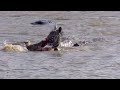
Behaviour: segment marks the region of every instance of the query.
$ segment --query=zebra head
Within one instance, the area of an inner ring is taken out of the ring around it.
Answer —
[[[47,41],[48,45],[53,47],[54,48],[58,47],[60,43],[60,38],[62,31],[62,27],[59,27],[57,30],[51,31],[47,37]]]

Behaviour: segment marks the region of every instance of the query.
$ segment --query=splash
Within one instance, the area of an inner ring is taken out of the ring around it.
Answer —
[[[1,50],[3,51],[10,52],[23,52],[27,51],[26,47],[24,47],[20,45],[15,45],[7,43],[6,40],[4,42]]]
[[[68,40],[66,40],[61,42],[60,43],[60,47],[72,47],[73,45],[72,41]]]

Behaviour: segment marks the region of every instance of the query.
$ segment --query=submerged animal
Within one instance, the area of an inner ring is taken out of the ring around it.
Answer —
[[[30,41],[24,42],[26,46],[26,48],[30,51],[44,51],[57,50],[55,48],[49,47],[45,47],[47,44],[47,40],[43,40],[40,42],[35,44],[31,44],[31,42]]]
[[[44,47],[47,45],[47,40],[42,40],[42,41],[36,44],[31,44],[31,42],[30,41],[24,42],[26,46],[26,48],[30,51],[43,51],[48,50],[43,48]]]
[[[76,44],[71,43],[73,42],[69,40],[66,40],[62,42],[61,43],[61,39],[62,27],[60,27],[56,30],[54,30],[49,33],[46,39],[41,41],[41,42],[35,44],[31,44],[31,42],[30,41],[24,42],[26,44],[26,48],[30,51],[48,51],[52,50],[57,51],[61,49],[57,47],[60,47],[58,46],[63,47],[72,47],[79,46],[76,42]],[[50,47],[45,47],[47,45]]]
[[[25,44],[25,47],[22,46],[14,43],[15,44],[9,44],[5,43],[3,49],[1,50],[8,51],[26,51],[26,49],[29,51],[51,51],[52,50],[57,51],[61,49],[57,47],[60,47],[58,46],[63,47],[75,47],[80,45],[78,43],[74,44],[71,42],[73,41],[67,40],[61,42],[62,28],[63,27],[59,27],[59,28],[50,32],[45,40],[43,40],[40,42],[35,44],[31,44],[31,42],[29,41],[21,42]],[[48,45],[50,47],[45,47]]]
[[[26,46],[26,48],[30,51],[48,51],[52,50],[57,51],[58,49],[58,47],[60,43],[60,34],[62,30],[62,29],[60,26],[58,29],[50,32],[46,39],[41,41],[41,42],[35,44],[31,44],[30,41],[24,42]],[[46,45],[50,46],[52,47],[45,47]]]
[[[53,22],[49,20],[40,20],[32,23],[30,24],[34,25],[43,25],[48,24]]]
[[[12,44],[12,43],[6,43],[3,45],[2,49],[1,49],[2,51],[6,51],[6,52],[25,52],[25,51],[52,51],[52,50],[55,50],[53,48],[50,48],[50,47],[44,47],[44,48],[39,46],[41,44],[41,46],[43,45],[43,41],[41,43],[35,44],[32,45],[30,41],[22,42],[21,43],[24,43],[26,46],[25,47],[21,45],[20,45],[19,44],[17,45],[17,43],[14,43]],[[42,43],[42,44],[41,44]]]

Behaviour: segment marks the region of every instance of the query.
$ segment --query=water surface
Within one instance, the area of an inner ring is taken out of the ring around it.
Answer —
[[[111,78],[116,79],[120,78],[120,23],[120,12],[114,11],[79,11],[69,11],[71,12],[63,11],[9,11],[0,11],[0,45],[2,45],[4,41],[5,40],[9,42],[16,42],[20,41],[29,40],[35,43],[40,41],[46,37],[50,31],[54,28],[54,24],[57,23],[59,27],[60,26],[63,27],[64,35],[66,37],[70,39],[73,43],[82,41],[86,41],[86,44],[79,47],[67,49],[60,51],[33,52],[6,52],[0,51],[0,78],[3,79],[7,78],[8,79],[12,78],[15,79],[57,79],[87,79],[91,78],[94,79],[98,79]],[[47,25],[39,26],[29,24],[31,23],[39,20],[41,19],[46,19],[51,20],[55,23],[53,23]]]

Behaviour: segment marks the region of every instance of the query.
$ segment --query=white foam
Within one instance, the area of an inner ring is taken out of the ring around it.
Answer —
[[[22,46],[18,45],[7,44],[6,40],[5,39],[4,44],[5,45],[1,46],[1,50],[9,52],[22,52],[27,51],[27,48]]]
[[[68,40],[66,40],[60,43],[60,47],[72,47],[73,45],[72,41]]]

